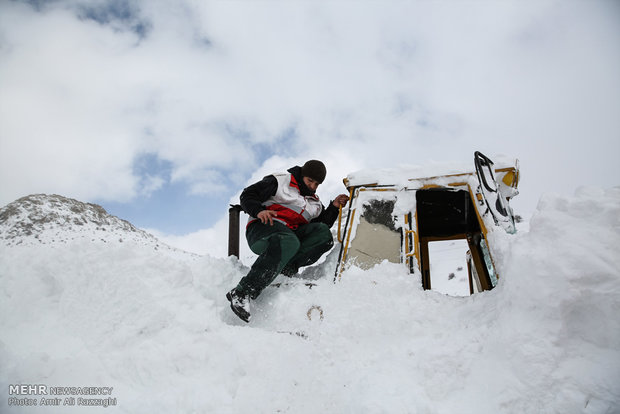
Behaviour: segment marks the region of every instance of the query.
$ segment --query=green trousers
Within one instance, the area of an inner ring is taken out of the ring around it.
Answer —
[[[265,224],[257,221],[249,225],[246,231],[246,236],[250,249],[255,253],[259,255],[246,276],[242,278],[236,288],[239,292],[249,295],[253,300],[282,272],[288,275],[296,273],[299,267],[309,265],[316,262],[321,256],[333,246],[333,238],[328,226],[323,223],[310,223],[299,227],[294,231],[280,222],[274,221],[273,225]]]

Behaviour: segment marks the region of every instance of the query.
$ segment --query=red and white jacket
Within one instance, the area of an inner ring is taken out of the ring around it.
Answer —
[[[308,223],[319,216],[323,210],[323,206],[316,194],[305,196],[301,194],[299,186],[294,176],[290,173],[285,173],[281,174],[273,174],[277,182],[277,188],[276,193],[261,204],[268,210],[276,211],[279,214],[273,219],[282,223],[291,229],[295,229],[299,226]],[[247,225],[259,219],[255,217],[250,217]]]

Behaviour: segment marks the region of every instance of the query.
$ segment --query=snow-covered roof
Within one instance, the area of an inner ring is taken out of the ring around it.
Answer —
[[[385,186],[405,187],[410,184],[412,180],[437,181],[448,176],[452,176],[462,174],[474,174],[475,170],[472,159],[472,163],[455,163],[437,162],[428,164],[424,166],[404,166],[392,168],[376,169],[367,169],[361,170],[348,174],[344,181],[347,187],[370,185]],[[515,167],[517,163],[516,159],[503,156],[496,156],[494,160],[494,166],[496,170],[501,169]]]

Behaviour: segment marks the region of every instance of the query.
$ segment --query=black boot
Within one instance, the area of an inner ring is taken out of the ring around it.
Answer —
[[[232,311],[241,319],[247,323],[249,322],[251,317],[250,310],[250,299],[249,295],[242,294],[235,289],[233,289],[225,295],[229,301],[231,306]]]

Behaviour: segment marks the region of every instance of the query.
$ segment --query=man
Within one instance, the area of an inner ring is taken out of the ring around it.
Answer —
[[[345,205],[350,198],[345,194],[341,194],[325,209],[315,192],[326,176],[326,166],[319,160],[310,160],[303,165],[290,168],[287,173],[270,175],[244,189],[240,197],[241,206],[250,217],[246,230],[246,236],[250,249],[259,256],[246,276],[226,296],[234,313],[247,323],[250,319],[250,300],[256,299],[262,291],[281,273],[288,276],[294,275],[300,267],[314,263],[334,245],[330,229],[338,217],[339,208]]]

